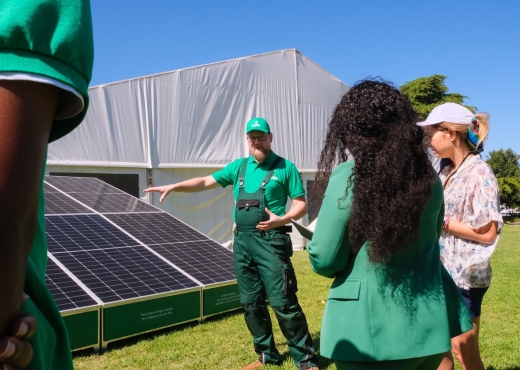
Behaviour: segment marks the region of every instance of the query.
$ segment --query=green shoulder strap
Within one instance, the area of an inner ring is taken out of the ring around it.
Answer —
[[[245,178],[245,174],[248,160],[249,158],[247,157],[243,159],[243,160],[239,174],[239,187],[242,188],[244,187]]]
[[[274,171],[283,158],[282,157],[278,157],[272,164],[269,171],[266,175],[264,179],[262,181],[261,188],[265,188],[265,187],[271,178],[274,173]]]

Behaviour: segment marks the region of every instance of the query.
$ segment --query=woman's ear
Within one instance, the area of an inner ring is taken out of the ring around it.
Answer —
[[[451,142],[455,142],[457,139],[457,132],[455,131],[447,130],[447,133],[449,137],[449,139]]]

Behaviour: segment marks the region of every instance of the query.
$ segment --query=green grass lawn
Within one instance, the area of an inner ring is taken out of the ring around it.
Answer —
[[[254,361],[257,357],[252,349],[252,343],[241,313],[237,311],[212,318],[203,323],[195,323],[178,326],[162,331],[123,340],[109,344],[108,351],[100,355],[89,352],[75,353],[74,364],[76,369],[188,369],[240,369],[246,364]],[[493,282],[485,297],[483,307],[481,337],[481,351],[487,370],[520,370],[520,291],[518,287],[520,274],[520,226],[507,226],[503,230],[498,246],[493,257]],[[318,350],[321,318],[331,280],[318,276],[311,271],[308,261],[307,252],[295,252],[293,259],[299,281],[299,299],[309,322],[309,328]],[[286,358],[282,366],[265,366],[265,370],[274,369],[295,369],[283,337],[272,314],[276,342],[280,351]],[[320,369],[335,369],[334,365],[327,359],[321,358]]]
[[[482,309],[480,342],[481,354],[487,369],[520,370],[520,290],[519,286],[520,270],[520,226],[506,225],[502,231],[497,248],[492,258],[493,276],[492,283],[484,299]]]

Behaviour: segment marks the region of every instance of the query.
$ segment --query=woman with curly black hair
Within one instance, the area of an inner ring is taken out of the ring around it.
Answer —
[[[323,319],[321,335],[321,354],[334,360],[338,369],[436,369],[446,351],[450,349],[450,338],[471,329],[471,320],[457,288],[439,260],[439,237],[443,225],[444,209],[442,186],[430,163],[424,146],[422,130],[416,126],[417,117],[408,98],[389,83],[378,80],[364,80],[352,87],[335,108],[318,165],[316,187],[324,196],[313,239],[308,248],[312,269],[319,274],[335,278],[330,291]]]

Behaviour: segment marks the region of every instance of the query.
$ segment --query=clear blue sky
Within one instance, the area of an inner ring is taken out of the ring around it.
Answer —
[[[295,48],[349,85],[369,75],[383,77],[398,86],[419,77],[441,74],[449,77],[445,81],[450,91],[469,96],[465,103],[491,114],[491,133],[486,145],[486,151],[510,148],[520,155],[520,1],[458,0],[416,1],[361,0],[311,1],[266,0],[262,1],[188,0],[91,0],[95,41],[95,63],[91,86],[109,82],[289,48]]]

